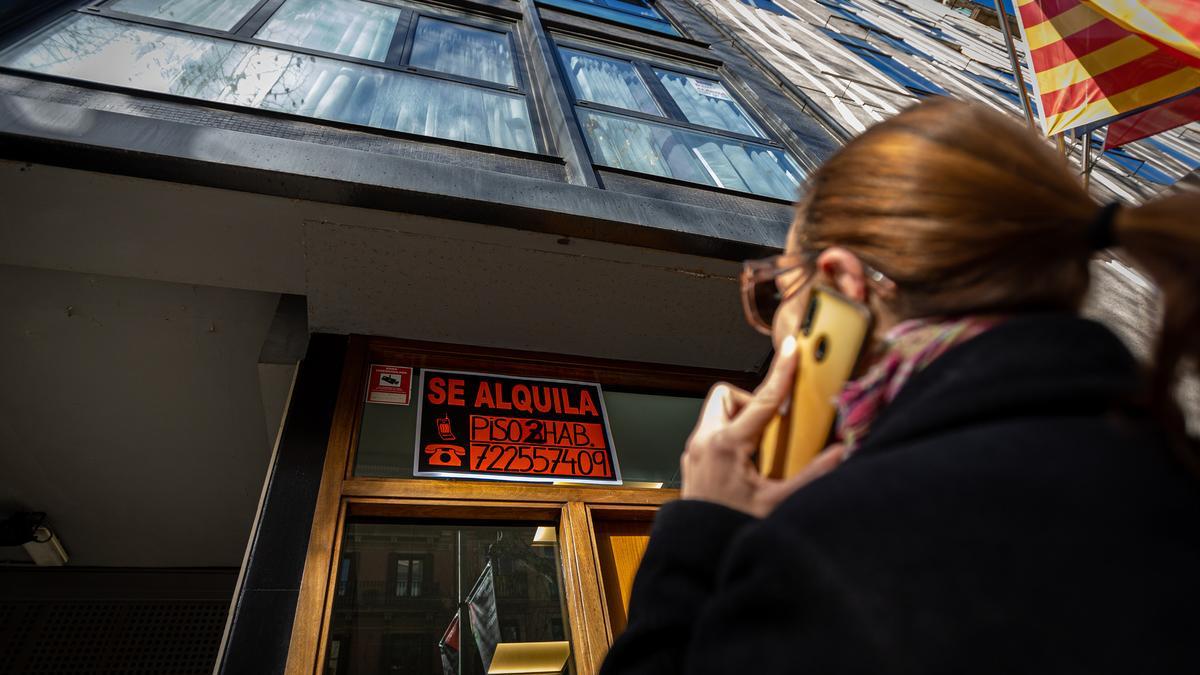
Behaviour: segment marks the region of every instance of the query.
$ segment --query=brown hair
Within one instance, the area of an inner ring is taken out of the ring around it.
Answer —
[[[1088,263],[1092,255],[1088,229],[1100,210],[1064,158],[1045,141],[1006,116],[979,105],[941,97],[915,106],[855,137],[811,176],[791,231],[791,247],[812,251],[842,245],[897,283],[898,291],[890,307],[902,318],[984,312],[1078,310],[1089,285]],[[1148,391],[1153,404],[1181,424],[1172,396],[1181,362],[1200,356],[1200,229],[1195,222],[1200,212],[1200,194],[1180,193],[1116,211],[1114,233],[1117,244],[1155,281],[1161,292],[1165,314]]]

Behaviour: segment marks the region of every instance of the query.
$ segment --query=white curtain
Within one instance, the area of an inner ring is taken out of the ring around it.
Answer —
[[[418,23],[409,64],[414,66],[506,85],[515,85],[515,79],[510,42],[507,33],[482,29],[421,17]]]
[[[571,78],[571,83],[578,99],[651,114],[662,115],[659,108],[633,65],[628,62],[564,48],[559,50]]]
[[[737,104],[730,98],[723,84],[716,81],[686,76],[666,71],[655,71],[660,81],[683,112],[687,120],[691,123],[725,130],[752,136],[762,135]],[[694,80],[704,89],[722,93],[725,97],[702,94],[692,82]]]
[[[230,30],[257,4],[257,0],[116,0],[106,6],[110,9],[121,12],[220,30]]]
[[[140,26],[86,14],[74,13],[14,48],[3,58],[3,66],[96,82],[315,117],[532,152],[536,150],[526,103],[522,96],[361,65],[151,27]]]
[[[597,162],[607,166],[790,200],[794,199],[802,174],[796,165],[783,153],[775,149],[623,117],[579,109],[579,114]]]
[[[288,0],[257,33],[256,37],[266,40],[375,61],[384,61],[393,37],[401,10],[359,0]]]

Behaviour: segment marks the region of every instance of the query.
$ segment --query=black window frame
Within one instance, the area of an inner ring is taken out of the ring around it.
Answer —
[[[429,582],[432,556],[424,553],[418,553],[396,552],[388,552],[388,561],[385,602],[392,604],[411,599],[417,599],[427,597],[430,586]],[[410,562],[405,595],[396,595],[396,586],[399,581],[396,567],[396,563],[402,560]],[[412,594],[413,562],[420,562],[422,571],[421,586],[421,594]]]
[[[719,71],[704,71],[648,56],[612,50],[564,36],[551,36],[560,73],[573,103],[577,107],[679,127],[690,131],[728,137],[743,141],[772,147],[792,154],[790,150],[772,135],[770,127],[757,112],[740,94],[729,76]],[[661,116],[580,99],[575,93],[574,80],[562,57],[562,48],[588,53],[632,64],[656,103],[666,116]],[[682,110],[654,73],[655,69],[667,71],[688,77],[700,78],[720,83],[747,118],[764,135],[752,136],[720,128],[696,124],[688,121]],[[792,157],[798,168],[804,168]]]
[[[73,13],[87,14],[121,22],[312,56],[490,90],[523,98],[528,113],[534,149],[530,151],[437,137],[282,111],[265,109],[54,75],[50,75],[1,66],[0,71],[36,78],[149,97],[183,101],[253,114],[288,118],[329,126],[363,130],[374,134],[395,136],[416,141],[473,149],[489,153],[542,160],[560,160],[546,131],[548,121],[543,119],[542,105],[535,103],[532,89],[528,85],[532,80],[526,61],[526,47],[519,36],[519,20],[533,20],[529,17],[488,14],[451,6],[413,0],[402,0],[398,3],[376,0],[356,0],[397,10],[401,13],[384,61],[376,61],[253,37],[287,0],[260,0],[228,31],[122,12],[107,7],[116,0],[87,0],[1,42],[0,56],[34,34]],[[421,17],[507,34],[513,62],[514,84],[510,85],[407,65],[417,23]]]
[[[487,16],[473,15],[446,7],[429,5],[416,0],[399,4],[374,0],[353,0],[396,10],[400,15],[384,60],[377,61],[263,39],[254,36],[288,0],[262,0],[228,32],[112,10],[106,7],[116,0],[98,0],[78,10],[97,15],[179,31],[272,48],[438,79],[525,96],[529,94],[525,85],[529,80],[525,66],[515,22]],[[408,65],[417,24],[422,17],[506,34],[513,59],[515,84],[510,85],[457,75]]]
[[[798,160],[795,152],[781,141],[772,125],[741,95],[736,78],[721,67],[706,71],[642,52],[614,50],[564,34],[549,35],[559,75],[571,100],[575,122],[583,135],[587,137],[577,110],[582,109],[729,139],[766,147],[783,152],[801,173],[807,175],[812,171]],[[664,116],[583,100],[577,96],[573,77],[568,69],[562,52],[564,48],[631,63]],[[681,108],[655,75],[655,69],[719,82],[749,120],[764,135],[752,136],[724,129],[696,124],[688,121]],[[593,167],[654,181],[721,192],[748,198],[791,204],[791,200],[755,193],[609,166],[596,162],[589,142],[588,151]]]
[[[584,10],[551,4],[540,0],[535,0],[536,5],[540,8],[545,8],[617,26],[634,30],[660,38],[680,40],[692,40],[678,20],[676,20],[655,0],[641,0],[658,14],[662,21],[676,31],[674,35],[632,23],[628,23],[590,13]],[[641,15],[599,4],[595,5],[612,11],[637,17]],[[583,4],[596,4],[583,0],[569,0]]]

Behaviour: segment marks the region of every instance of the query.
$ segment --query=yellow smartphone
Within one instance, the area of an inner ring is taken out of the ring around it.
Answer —
[[[797,334],[798,370],[790,400],[785,409],[768,423],[761,440],[758,455],[758,468],[763,475],[773,478],[787,478],[797,474],[828,445],[837,413],[836,398],[855,371],[871,331],[872,315],[866,306],[824,286],[815,286],[812,291]]]

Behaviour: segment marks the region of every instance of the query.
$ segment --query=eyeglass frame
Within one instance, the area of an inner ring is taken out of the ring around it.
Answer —
[[[746,319],[750,326],[758,332],[765,335],[772,335],[772,326],[760,315],[755,300],[755,290],[760,284],[768,282],[774,284],[778,277],[789,272],[813,265],[820,254],[828,249],[818,249],[799,253],[786,253],[759,259],[744,260],[740,276],[742,308]],[[785,302],[798,293],[816,276],[810,273],[780,293],[776,285],[777,304],[771,320]],[[868,279],[889,289],[895,289],[895,282],[871,265],[855,254],[862,265]]]

